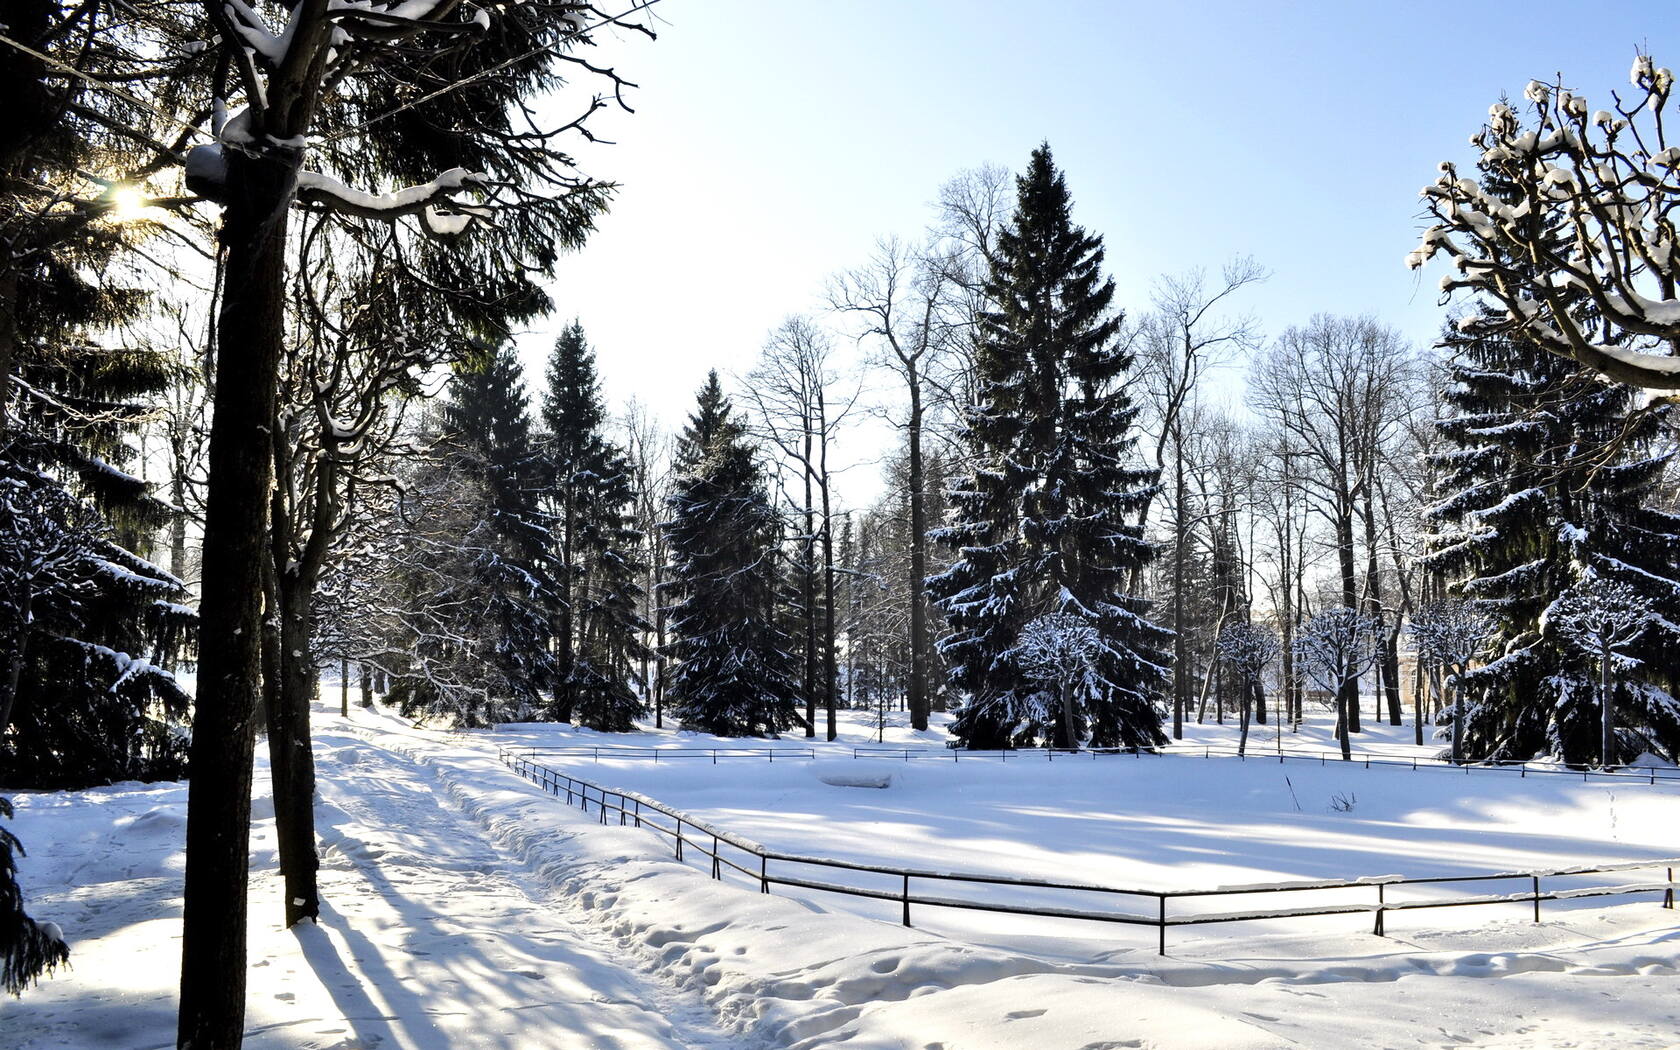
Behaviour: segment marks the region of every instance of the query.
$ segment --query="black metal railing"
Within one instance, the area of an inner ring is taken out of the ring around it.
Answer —
[[[1612,770],[1559,768],[1519,762],[1455,763],[1440,759],[1388,756],[1356,752],[1346,762],[1333,752],[1204,746],[1157,751],[1132,748],[1046,748],[979,751],[950,748],[919,748],[864,745],[826,749],[768,746],[677,747],[642,745],[536,745],[505,748],[524,753],[527,757],[588,758],[597,763],[603,759],[667,761],[737,759],[769,762],[823,757],[890,758],[906,761],[928,760],[1021,762],[1113,757],[1158,758],[1229,757],[1258,762],[1302,762],[1310,764],[1461,772],[1467,775],[1480,772],[1515,773],[1521,778],[1532,776],[1559,776],[1624,783],[1680,785],[1680,767],[1630,767]]]
[[[929,907],[1155,927],[1159,954],[1166,954],[1167,930],[1173,927],[1350,914],[1372,915],[1373,933],[1384,936],[1387,913],[1420,909],[1505,904],[1531,905],[1537,923],[1543,901],[1661,893],[1663,908],[1673,909],[1677,858],[1529,871],[1429,877],[1382,876],[1349,880],[1304,881],[1191,890],[1149,890],[990,874],[949,872],[864,863],[774,850],[635,792],[608,788],[541,764],[518,749],[501,748],[499,757],[508,768],[587,813],[593,808],[604,825],[614,813],[619,824],[650,830],[673,841],[676,859],[685,861],[685,850],[708,860],[712,878],[722,880],[726,871],[737,873],[767,893],[779,886],[897,903],[903,926],[912,926],[912,907]],[[1183,902],[1310,893],[1367,896],[1364,900],[1311,901],[1301,906],[1227,911],[1184,910]],[[1521,883],[1518,892],[1475,896],[1391,897],[1396,888],[1496,882]],[[1664,880],[1608,886],[1556,886],[1556,881],[1610,873],[1664,870]],[[1026,897],[1045,892],[1080,902],[1128,900],[1144,904],[1144,910],[1124,911],[1035,903]],[[924,890],[929,885],[952,888],[1003,887],[1013,899],[988,899],[980,895],[938,896]],[[808,875],[812,869],[864,877],[847,882]]]

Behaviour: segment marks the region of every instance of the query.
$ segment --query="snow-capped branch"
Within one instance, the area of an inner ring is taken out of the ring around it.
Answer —
[[[1680,146],[1668,143],[1665,113],[1674,85],[1674,74],[1640,54],[1629,76],[1638,95],[1630,105],[1613,95],[1614,112],[1590,109],[1586,99],[1555,83],[1530,82],[1525,96],[1533,110],[1530,126],[1506,103],[1492,105],[1488,122],[1472,141],[1482,149],[1480,178],[1463,176],[1451,162],[1440,165],[1441,176],[1421,193],[1435,221],[1406,261],[1415,270],[1442,252],[1452,258],[1454,269],[1440,280],[1444,297],[1461,288],[1484,296],[1505,310],[1499,327],[1514,330],[1551,353],[1573,359],[1617,381],[1657,390],[1680,390],[1680,254],[1676,254],[1676,207],[1680,205]],[[1602,322],[1589,328],[1569,306],[1589,298]],[[1473,316],[1461,324],[1479,327],[1487,322]]]
[[[493,211],[485,205],[461,200],[457,195],[467,191],[483,189],[489,181],[484,174],[454,167],[425,183],[382,194],[374,194],[354,189],[331,177],[317,172],[303,171],[298,174],[297,197],[300,202],[366,218],[393,220],[404,215],[420,215],[428,231],[440,235],[461,233],[475,219],[488,221]]]

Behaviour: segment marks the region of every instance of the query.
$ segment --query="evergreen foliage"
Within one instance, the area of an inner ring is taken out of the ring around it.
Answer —
[[[1614,700],[1623,759],[1649,749],[1672,757],[1680,753],[1680,704],[1674,699],[1674,659],[1680,650],[1680,519],[1653,506],[1671,454],[1655,450],[1670,415],[1665,407],[1635,411],[1634,390],[1605,380],[1582,364],[1547,353],[1505,322],[1503,314],[1485,305],[1447,328],[1439,345],[1448,351],[1446,401],[1450,413],[1437,424],[1450,449],[1434,457],[1444,496],[1427,511],[1435,529],[1427,565],[1446,579],[1449,592],[1476,603],[1494,620],[1489,659],[1457,682],[1465,701],[1462,757],[1471,760],[1524,759],[1543,754],[1578,763],[1600,758],[1599,727],[1605,722],[1590,658],[1577,651],[1546,614],[1553,602],[1598,578],[1623,581],[1650,599],[1656,618],[1628,658],[1643,669],[1619,679]],[[1565,217],[1554,210],[1526,214],[1530,237],[1556,239]],[[1579,292],[1567,294],[1576,323],[1592,328],[1596,310]],[[1516,188],[1484,166],[1484,186],[1490,194],[1516,200]],[[1532,267],[1528,259],[1508,259],[1504,266]]]
[[[696,410],[678,441],[668,522],[664,523],[671,567],[662,591],[672,638],[667,650],[675,662],[667,694],[672,712],[688,728],[727,736],[775,734],[799,722],[790,640],[777,624],[778,576],[774,554],[780,532],[755,452],[713,372],[700,392]]]
[[[1040,691],[1019,664],[1018,640],[1027,622],[1049,613],[1064,613],[1087,621],[1103,641],[1095,672],[1097,687],[1078,713],[1076,733],[1097,746],[1152,747],[1164,741],[1155,693],[1164,676],[1170,633],[1147,620],[1147,602],[1126,592],[1132,570],[1150,561],[1152,550],[1132,521],[1155,485],[1155,472],[1130,467],[1136,410],[1123,384],[1132,356],[1118,340],[1123,318],[1111,308],[1115,286],[1102,276],[1102,240],[1071,223],[1069,192],[1045,145],[1034,151],[1027,174],[1017,179],[1017,204],[1010,224],[1000,231],[985,294],[994,307],[982,315],[976,357],[981,401],[969,409],[966,431],[976,467],[955,485],[952,522],[937,535],[959,555],[952,567],[927,582],[951,629],[939,642],[953,685],[968,697],[951,728],[964,745],[986,749],[1046,741],[1068,747],[1055,720],[1047,722],[1034,698]]]
[[[112,165],[116,148],[95,125],[65,115],[77,94],[34,57],[12,51],[0,65],[0,95],[10,102],[8,119],[0,122],[0,182],[21,195],[0,216],[0,765],[0,783],[38,787],[79,787],[118,780],[180,776],[186,744],[178,730],[190,703],[167,669],[182,653],[196,619],[181,582],[143,558],[148,536],[173,514],[127,469],[138,457],[129,439],[171,377],[169,354],[154,347],[116,344],[113,332],[142,313],[148,297],[123,255],[138,234],[105,216],[108,204],[42,208],[76,172]],[[65,27],[59,4],[21,0],[6,9],[7,34],[45,49]]]
[[[540,707],[542,690],[554,681],[554,661],[549,646],[550,623],[557,598],[547,560],[551,529],[539,507],[541,465],[532,436],[519,363],[512,349],[505,346],[459,368],[442,416],[441,457],[420,470],[412,486],[412,556],[396,568],[397,601],[403,612],[396,651],[407,654],[407,665],[392,682],[391,695],[407,714],[422,710],[451,715],[467,726],[531,717]]]
[[[5,825],[0,825],[0,987],[15,997],[44,973],[49,974],[68,961],[69,951],[56,925],[37,923],[24,912],[22,893],[17,882],[17,858],[26,854],[21,843]],[[13,810],[9,799],[0,796],[0,818],[11,819]]]
[[[626,454],[603,436],[606,419],[592,352],[576,320],[560,334],[550,358],[541,415],[547,431],[542,448],[553,527],[550,556],[558,590],[554,632],[556,666],[553,717],[601,731],[620,732],[632,729],[644,706],[632,683],[645,650],[640,635],[651,628],[640,615],[643,536],[633,523],[634,492]]]
[[[1466,332],[1454,326],[1445,333],[1451,414],[1438,424],[1451,449],[1435,457],[1445,495],[1428,512],[1437,529],[1428,565],[1446,577],[1450,592],[1478,603],[1494,620],[1488,662],[1467,672],[1458,685],[1465,693],[1464,757],[1470,760],[1524,759],[1544,754],[1579,763],[1598,758],[1601,711],[1593,665],[1544,616],[1553,602],[1596,576],[1627,582],[1650,599],[1660,615],[1631,655],[1642,670],[1619,678],[1615,697],[1623,760],[1649,749],[1672,757],[1680,752],[1680,706],[1674,698],[1673,658],[1680,648],[1680,541],[1680,519],[1652,506],[1669,457],[1653,450],[1667,414],[1659,410],[1632,414],[1632,390],[1603,381],[1584,367],[1489,329]]]

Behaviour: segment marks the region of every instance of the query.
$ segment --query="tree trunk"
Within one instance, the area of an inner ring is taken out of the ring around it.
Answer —
[[[1064,679],[1060,686],[1061,714],[1061,738],[1060,746],[1070,749],[1077,748],[1077,739],[1075,731],[1076,712],[1073,697],[1072,683]]]
[[[1184,505],[1186,482],[1180,429],[1175,435],[1175,481],[1173,579],[1173,627],[1175,634],[1173,645],[1173,739],[1178,740],[1183,738],[1183,720],[1188,698],[1187,692],[1188,680],[1187,675],[1188,651],[1185,633],[1184,589],[1185,585],[1185,550],[1188,542],[1186,513]],[[1205,716],[1205,710],[1198,720]]]
[[[283,327],[287,214],[299,157],[272,150],[260,156],[228,151],[229,194],[221,238],[227,254],[225,294],[218,322],[218,362],[209,455],[209,488],[203,541],[199,673],[190,756],[178,1042],[180,1050],[233,1050],[241,1045],[245,1015],[246,919],[254,713],[260,688],[263,576],[273,464],[270,432],[276,417],[277,372]]]
[[[23,665],[26,658],[33,599],[33,592],[27,585],[21,598],[16,636],[9,646],[4,674],[0,678],[0,736],[4,735],[16,712],[16,699],[19,693]]]
[[[907,700],[913,729],[920,731],[928,728],[930,705],[928,695],[928,647],[927,609],[925,591],[927,532],[925,498],[925,478],[922,447],[922,412],[919,389],[911,385],[912,407],[908,432],[910,509],[910,576],[909,580],[911,671]]]
[[[1614,760],[1613,698],[1611,688],[1611,651],[1607,641],[1601,647],[1601,711],[1602,729],[1601,752],[1601,768],[1609,770]]]
[[[341,717],[347,719],[349,710],[349,663],[347,657],[340,656],[340,685]]]
[[[315,780],[310,723],[310,705],[316,691],[315,667],[310,657],[310,619],[313,590],[312,582],[288,574],[280,578],[279,680],[267,713],[279,862],[285,885],[285,923],[288,928],[305,919],[317,919],[319,912],[318,867],[313,818]]]
[[[821,485],[823,524],[822,540],[824,571],[824,650],[823,656],[824,692],[826,707],[826,739],[833,742],[837,737],[837,663],[835,621],[833,542],[830,500],[830,480],[826,472],[826,434],[824,440],[825,471]]]
[[[370,708],[372,704],[372,673],[366,663],[359,663],[360,675],[360,705],[365,708]]]
[[[805,642],[803,683],[806,703],[806,736],[812,739],[816,734],[818,656],[816,648],[817,623],[816,618],[815,545],[815,527],[812,486],[810,425],[808,419],[805,424],[804,515],[804,532],[801,570]]]
[[[1245,756],[1249,736],[1250,724],[1250,702],[1253,690],[1249,683],[1244,682],[1239,690],[1240,720],[1239,757]]]
[[[1343,606],[1357,613],[1358,607],[1358,595],[1353,543],[1352,497],[1341,497],[1337,510],[1336,527]],[[1338,701],[1342,708],[1338,718],[1344,734],[1360,731],[1359,716],[1359,676],[1357,672],[1359,664],[1357,653],[1349,652],[1338,690]],[[1348,746],[1344,740],[1344,752]]]
[[[1464,718],[1462,685],[1459,679],[1463,673],[1463,669],[1459,668],[1453,677],[1448,687],[1452,694],[1451,700],[1453,708],[1452,751],[1452,760],[1454,764],[1460,764],[1464,761],[1463,742],[1463,724]]]

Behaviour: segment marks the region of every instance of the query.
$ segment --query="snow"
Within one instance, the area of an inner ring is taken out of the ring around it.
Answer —
[[[1155,955],[1152,931],[1105,927],[1068,938],[1022,916],[1011,926],[920,906],[913,930],[868,916],[874,902],[788,899],[674,860],[667,840],[584,813],[542,793],[498,763],[496,744],[705,746],[711,739],[667,732],[614,735],[525,726],[488,734],[415,731],[378,711],[354,711],[349,723],[318,710],[324,912],[320,926],[281,931],[271,805],[258,770],[247,1047],[354,1050],[523,1047],[1057,1050],[1128,1046],[1205,1047],[1475,1045],[1610,1048],[1671,1045],[1680,1020],[1680,929],[1652,900],[1547,902],[1546,923],[1528,922],[1527,903],[1389,915],[1389,939],[1370,936],[1368,914],[1174,930],[1166,958]],[[1408,769],[1317,768],[1189,757],[984,761],[862,759],[855,769],[893,773],[886,788],[865,791],[823,783],[871,727],[851,712],[842,741],[812,745],[821,759],[644,761],[570,758],[580,775],[645,782],[656,797],[712,812],[723,825],[783,847],[822,836],[823,853],[894,857],[913,866],[981,866],[1188,884],[1520,867],[1528,860],[1635,859],[1671,848],[1675,789]],[[33,914],[64,926],[75,969],[0,1007],[8,1044],[21,1050],[172,1047],[185,788],[126,784],[84,792],[20,796],[16,829],[31,850],[19,873]],[[937,747],[940,732],[919,733],[891,726],[889,744]],[[1375,746],[1404,750],[1403,732],[1374,726]],[[1333,812],[1326,803],[1334,790],[1358,794],[1353,812]],[[1209,725],[1187,747],[1230,739]],[[1287,774],[1304,808],[1297,814],[1280,780]],[[804,738],[763,743],[804,753]]]

